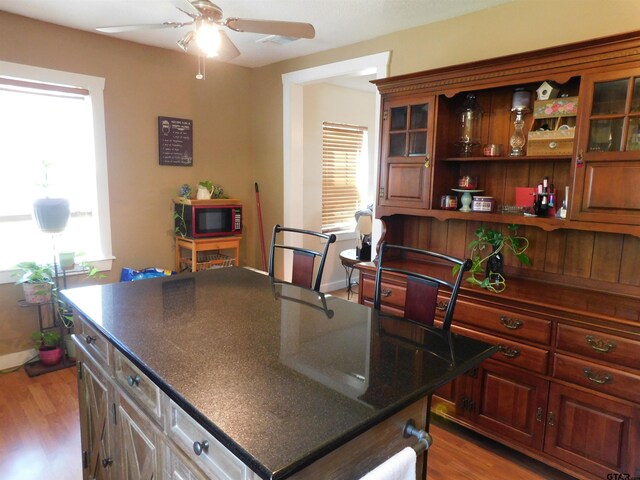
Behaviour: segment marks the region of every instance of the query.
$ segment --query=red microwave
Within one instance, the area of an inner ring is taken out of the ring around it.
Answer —
[[[176,232],[181,233],[186,232],[185,236],[193,238],[202,238],[240,234],[242,231],[242,206],[231,204],[227,205],[185,204],[175,204],[175,222]]]

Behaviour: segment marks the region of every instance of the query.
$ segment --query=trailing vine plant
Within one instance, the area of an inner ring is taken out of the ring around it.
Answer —
[[[525,253],[529,246],[529,242],[526,237],[518,235],[518,225],[510,223],[507,227],[509,234],[504,234],[498,230],[489,229],[482,225],[475,231],[476,238],[469,243],[470,255],[472,262],[469,277],[465,280],[472,284],[496,293],[500,293],[506,289],[506,280],[498,267],[495,272],[492,268],[492,259],[498,259],[503,252],[511,252],[523,265],[530,266],[532,261]],[[457,265],[454,269],[454,275],[460,269]],[[483,274],[485,278],[477,278]],[[491,268],[485,268],[486,263]]]

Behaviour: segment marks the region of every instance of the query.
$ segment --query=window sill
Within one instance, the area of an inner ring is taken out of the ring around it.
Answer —
[[[8,269],[6,270],[0,270],[0,284],[6,284],[15,283],[19,277],[16,274],[20,271],[17,269]],[[116,257],[111,257],[111,258],[86,262],[98,269],[99,272],[111,271],[114,258]],[[65,272],[67,276],[73,276],[86,274],[86,270],[75,269],[73,270],[69,270]],[[59,278],[62,274],[60,271]]]

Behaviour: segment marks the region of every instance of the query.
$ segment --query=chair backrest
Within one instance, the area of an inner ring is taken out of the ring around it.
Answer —
[[[326,258],[330,245],[336,241],[336,236],[333,234],[327,234],[301,229],[283,227],[277,224],[274,227],[273,232],[270,256],[268,268],[268,274],[274,279],[274,259],[276,249],[289,250],[293,251],[292,279],[291,283],[306,288],[312,288],[316,291],[320,292],[320,286]],[[326,242],[322,251],[317,251],[301,247],[291,246],[277,243],[277,235],[282,232],[286,232],[325,239]],[[314,282],[314,269],[316,257],[320,257]]]
[[[407,285],[404,309],[406,318],[428,325],[433,325],[435,317],[439,287],[444,286],[450,291],[450,298],[445,313],[442,328],[449,331],[452,320],[459,289],[461,284],[464,272],[471,268],[471,260],[460,260],[446,255],[431,251],[389,244],[383,242],[380,247],[376,275],[374,298],[374,308],[380,310],[382,276],[384,272],[396,273],[406,276]],[[413,271],[388,266],[389,262],[398,258],[398,254],[411,253],[419,260],[436,260],[452,267],[459,264],[459,269],[453,283],[448,281]]]

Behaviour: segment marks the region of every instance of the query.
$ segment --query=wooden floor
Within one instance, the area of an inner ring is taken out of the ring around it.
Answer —
[[[82,479],[80,438],[75,367],[31,378],[22,369],[14,373],[0,375],[0,480],[78,480]],[[566,480],[571,478],[538,462],[439,418],[435,418],[431,430],[434,441],[429,454],[429,480],[485,480]]]
[[[75,366],[33,378],[27,376],[23,369],[7,374],[0,374],[0,480],[80,480],[82,476],[79,421]],[[566,480],[572,478],[474,433],[436,417],[431,430],[434,442],[429,452],[429,480],[465,479],[470,480]]]
[[[82,475],[79,418],[75,366],[35,377],[28,377],[23,369],[10,373],[0,375],[0,480],[81,480]]]

